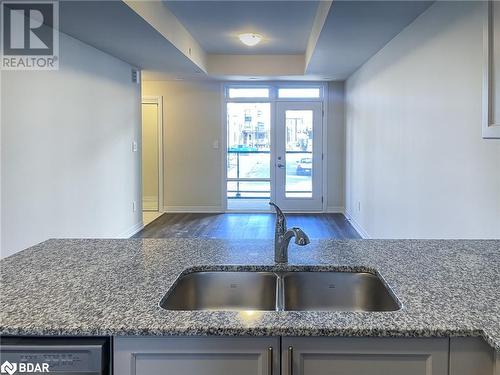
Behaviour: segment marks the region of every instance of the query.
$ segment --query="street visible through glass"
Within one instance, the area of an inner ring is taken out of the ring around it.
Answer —
[[[313,162],[312,158],[313,144],[313,110],[286,110],[285,117],[286,173],[285,192],[286,198],[312,198],[312,184]]]
[[[270,148],[271,136],[271,103],[227,103],[227,142],[228,146],[227,155],[227,198],[254,198],[269,199],[271,188],[270,184],[271,170]],[[300,111],[294,110],[286,112],[286,173],[286,191],[287,197],[312,197],[312,111]]]
[[[270,145],[271,107],[270,103],[227,103],[227,142],[228,146],[227,155],[227,198],[270,198]]]

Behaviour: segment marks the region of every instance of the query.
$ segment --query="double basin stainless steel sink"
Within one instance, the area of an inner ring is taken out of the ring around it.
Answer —
[[[204,271],[183,274],[160,302],[161,307],[168,310],[226,310],[297,311],[393,311],[398,310],[402,307],[392,292],[376,274],[368,272],[310,271],[261,272],[244,271]]]

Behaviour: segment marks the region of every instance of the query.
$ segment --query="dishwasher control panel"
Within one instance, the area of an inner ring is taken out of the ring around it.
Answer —
[[[41,373],[48,372],[58,374],[68,374],[109,375],[109,338],[75,338],[71,337],[65,338],[50,338],[2,337],[0,341],[0,365],[6,366],[5,370],[16,371],[15,373]]]

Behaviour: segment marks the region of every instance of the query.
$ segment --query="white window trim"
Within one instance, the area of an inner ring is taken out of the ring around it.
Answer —
[[[223,97],[226,102],[263,102],[274,101],[324,101],[327,94],[326,83],[322,82],[320,83],[316,82],[312,83],[304,82],[296,83],[298,82],[289,83],[291,82],[275,83],[264,83],[260,84],[256,83],[245,83],[240,82],[236,83],[223,83]],[[320,88],[320,96],[316,98],[305,97],[301,98],[278,98],[278,90],[282,88]],[[228,93],[230,88],[265,88],[269,89],[269,97],[265,98],[260,97],[230,98]]]

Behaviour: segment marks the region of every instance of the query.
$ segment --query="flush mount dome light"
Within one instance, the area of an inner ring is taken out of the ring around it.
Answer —
[[[238,36],[241,42],[246,45],[249,46],[254,46],[258,44],[262,39],[262,35],[255,33],[243,33]]]

